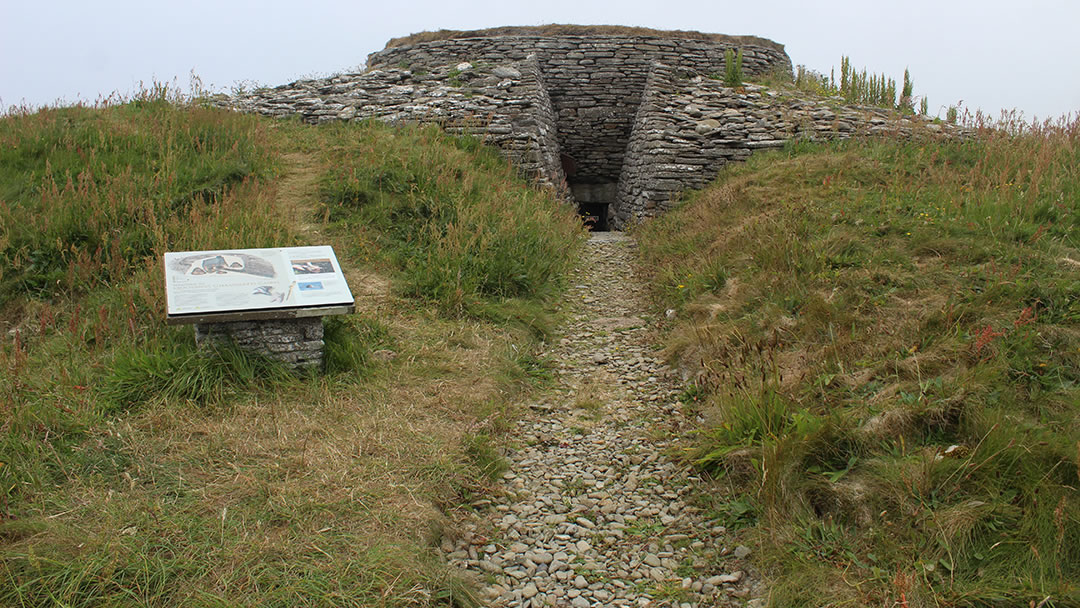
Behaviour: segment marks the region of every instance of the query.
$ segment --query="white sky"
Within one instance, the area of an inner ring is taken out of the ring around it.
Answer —
[[[192,72],[213,90],[226,91],[243,82],[271,85],[353,69],[391,38],[428,30],[559,23],[624,25],[763,36],[785,45],[793,63],[827,73],[846,53],[857,66],[901,80],[905,66],[911,69],[916,95],[928,95],[931,115],[961,101],[970,109],[980,108],[995,115],[1002,109],[1019,109],[1029,119],[1080,113],[1080,8],[1078,0],[953,0],[890,2],[867,0],[745,0],[738,2],[668,0],[597,2],[587,0],[411,1],[253,0],[54,0],[50,1],[0,0],[0,107],[93,101],[112,92],[129,94],[143,82],[176,80],[186,90]]]

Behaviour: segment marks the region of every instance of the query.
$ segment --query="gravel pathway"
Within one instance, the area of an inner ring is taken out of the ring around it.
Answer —
[[[644,288],[632,274],[634,240],[619,233],[596,233],[588,242],[583,264],[571,290],[573,319],[564,330],[565,337],[548,352],[556,363],[559,386],[519,421],[498,501],[475,519],[461,523],[464,534],[456,542],[446,539],[441,545],[451,563],[478,574],[491,606],[538,607],[545,606],[627,606],[644,607],[765,606],[759,583],[745,571],[746,547],[731,547],[724,528],[711,523],[687,501],[696,480],[691,473],[665,457],[684,423],[680,409],[677,378],[657,358],[646,340],[649,325]]]

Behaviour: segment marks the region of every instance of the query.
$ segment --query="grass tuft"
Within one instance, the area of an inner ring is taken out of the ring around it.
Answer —
[[[372,366],[372,350],[376,347],[390,347],[391,337],[388,329],[376,319],[365,318],[354,315],[346,317],[324,317],[324,363],[325,371],[330,374],[347,373],[362,373]]]
[[[241,394],[292,383],[296,379],[291,371],[279,363],[228,344],[215,344],[198,348],[190,338],[190,331],[172,331],[158,340],[151,340],[116,352],[110,365],[110,372],[104,379],[101,391],[109,413],[150,405],[166,400],[190,401],[200,406],[218,406]],[[344,359],[343,347],[334,348],[335,362]]]

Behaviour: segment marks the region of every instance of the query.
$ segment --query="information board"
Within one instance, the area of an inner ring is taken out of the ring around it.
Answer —
[[[169,252],[164,255],[165,280],[167,296],[167,314],[170,319],[188,316],[295,309],[335,306],[353,306],[354,300],[333,250],[331,246],[314,246],[271,249],[240,249],[188,252]]]

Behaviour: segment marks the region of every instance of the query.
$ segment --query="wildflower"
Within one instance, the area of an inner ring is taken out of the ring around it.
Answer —
[[[1004,336],[1006,332],[1000,331],[995,331],[992,326],[988,324],[977,333],[974,350],[976,354],[979,354],[986,346],[992,342],[994,338]]]
[[[1014,327],[1018,327],[1032,323],[1038,319],[1038,315],[1034,311],[1034,306],[1028,306],[1022,310],[1018,318],[1014,322]]]

